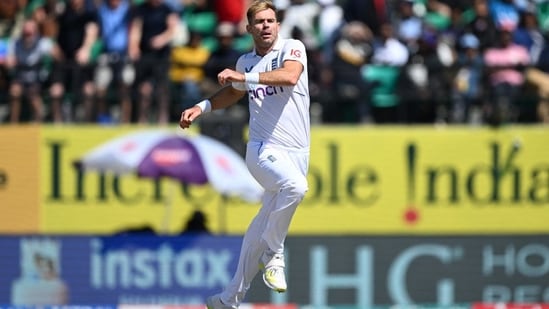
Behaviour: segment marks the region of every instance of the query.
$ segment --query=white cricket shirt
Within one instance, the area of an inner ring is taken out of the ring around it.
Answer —
[[[236,70],[243,73],[256,72],[267,72],[282,67],[283,62],[289,60],[298,61],[302,64],[304,69],[297,84],[293,86],[271,86],[259,84],[237,83],[232,83],[233,87],[239,90],[248,92],[250,117],[249,122],[249,140],[292,148],[308,148],[310,143],[310,122],[309,111],[310,101],[308,85],[308,76],[306,50],[304,44],[298,40],[278,38],[272,50],[266,55],[262,57],[256,54],[255,49],[251,52],[242,55],[237,61]]]

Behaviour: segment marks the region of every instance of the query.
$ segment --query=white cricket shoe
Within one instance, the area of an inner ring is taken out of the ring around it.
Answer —
[[[263,253],[261,258],[261,262],[260,267],[263,271],[263,280],[266,285],[271,289],[281,293],[287,291],[287,285],[285,277],[285,269],[284,254],[275,254],[269,250],[268,250]]]
[[[217,294],[207,298],[206,303],[206,305],[207,309],[235,309],[238,307],[228,306],[226,305],[221,301],[220,296],[221,295]]]

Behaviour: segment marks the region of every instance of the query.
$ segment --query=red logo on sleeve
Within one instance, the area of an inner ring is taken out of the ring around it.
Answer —
[[[301,51],[296,49],[291,49],[290,54],[292,56],[297,58],[301,58]]]

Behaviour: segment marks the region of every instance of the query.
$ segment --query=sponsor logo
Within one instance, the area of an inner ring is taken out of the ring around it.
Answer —
[[[171,166],[179,164],[190,161],[192,157],[192,153],[188,150],[168,149],[158,149],[153,151],[152,156],[153,161],[157,163],[161,166]]]
[[[175,286],[185,288],[212,288],[228,284],[231,278],[231,267],[234,257],[231,251],[223,248],[217,249],[208,248],[206,249],[197,247],[180,250],[175,249],[171,243],[160,244],[157,248],[137,248],[132,251],[105,247],[103,242],[99,239],[91,240],[90,273],[90,281],[93,288],[98,289],[112,289],[119,288],[128,289],[132,288],[147,289],[161,287],[165,288]]]
[[[254,89],[252,89],[248,90],[249,96],[251,100],[275,95],[284,92],[284,88],[280,86],[269,86],[261,87],[261,86]]]
[[[301,58],[302,55],[300,50],[294,49],[293,48],[290,52],[290,55],[297,58]]]

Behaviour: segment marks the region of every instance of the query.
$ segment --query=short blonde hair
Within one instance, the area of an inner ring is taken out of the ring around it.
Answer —
[[[274,14],[278,15],[277,9],[276,8],[272,1],[268,0],[254,0],[250,6],[249,7],[246,14],[247,18],[249,24],[252,24],[253,19],[257,13],[266,10],[271,9],[276,13]]]

